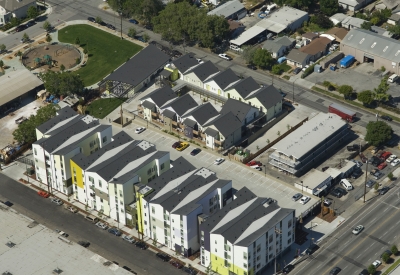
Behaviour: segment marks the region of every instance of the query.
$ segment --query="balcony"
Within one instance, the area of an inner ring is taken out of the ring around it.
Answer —
[[[159,114],[157,113],[152,112],[151,115],[152,115],[152,119],[157,120],[155,119],[159,119]]]
[[[139,111],[143,111],[143,107],[140,103],[140,106],[139,104],[137,108],[138,110]]]
[[[88,194],[92,197],[95,197],[95,194],[93,193]]]

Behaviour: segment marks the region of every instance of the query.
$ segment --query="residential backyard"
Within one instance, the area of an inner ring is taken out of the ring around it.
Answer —
[[[88,105],[86,109],[86,113],[94,117],[101,119],[105,118],[106,116],[119,106],[125,101],[125,99],[115,98],[101,98],[92,102]]]
[[[127,40],[122,40],[116,36],[89,25],[72,25],[59,30],[58,37],[60,42],[75,44],[78,37],[82,48],[87,50],[89,58],[85,66],[74,72],[75,73],[80,75],[86,87],[97,83],[142,49],[142,47]]]

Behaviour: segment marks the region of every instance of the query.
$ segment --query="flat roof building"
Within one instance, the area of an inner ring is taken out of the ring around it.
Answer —
[[[226,19],[240,20],[241,19],[246,16],[247,12],[247,11],[244,6],[240,1],[236,0],[232,0],[225,3],[219,6],[207,13],[209,15],[213,15],[222,16]]]
[[[307,172],[307,169],[316,164],[317,160],[325,156],[327,152],[344,142],[345,137],[348,133],[348,127],[345,121],[335,114],[327,113],[320,113],[311,119],[277,143],[272,147],[275,151],[269,155],[270,159],[269,163],[277,168],[288,172],[292,174],[297,175]]]

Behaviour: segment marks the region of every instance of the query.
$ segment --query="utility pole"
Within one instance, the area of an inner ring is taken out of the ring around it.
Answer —
[[[367,177],[368,171],[368,159],[366,162],[366,171],[365,175],[364,190],[364,198],[363,200],[365,201],[363,201],[365,204],[366,190]]]
[[[119,6],[120,22],[120,30],[121,40],[123,40],[122,31],[122,7],[121,0],[117,1],[119,2]]]

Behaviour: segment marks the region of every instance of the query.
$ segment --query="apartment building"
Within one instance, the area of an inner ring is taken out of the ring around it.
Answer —
[[[157,151],[154,145],[146,141],[138,141],[134,140],[124,132],[120,132],[114,136],[111,142],[90,156],[86,156],[83,154],[78,154],[71,159],[71,173],[73,176],[72,181],[74,188],[74,199],[78,200],[91,208],[101,212],[105,215],[111,217],[124,225],[131,224],[133,219],[130,213],[126,213],[126,207],[136,201],[134,185],[141,183],[147,184],[169,169],[170,165],[170,157],[169,152]]]
[[[160,243],[164,244],[174,251],[187,257],[199,250],[198,216],[204,213],[209,214],[213,213],[225,205],[231,197],[231,190],[232,182],[229,180],[221,180],[216,177],[215,173],[205,168],[196,169],[184,159],[179,159],[174,162],[174,166],[161,177],[145,185],[141,186],[137,193],[138,199],[139,232],[146,236],[155,240]]]
[[[296,222],[294,209],[287,209],[279,207],[276,202],[270,200],[270,199],[258,197],[248,189],[244,187],[237,192],[234,196],[234,200],[222,208],[211,215],[200,215],[200,242],[201,264],[222,275],[238,275],[261,274],[266,267],[274,263],[275,258],[285,251],[290,248],[295,239],[295,224]]]
[[[112,127],[109,125],[101,125],[97,119],[87,115],[80,115],[76,113],[68,106],[57,111],[57,116],[36,128],[37,141],[32,144],[32,149],[34,153],[36,177],[37,180],[51,187],[53,189],[68,195],[72,193],[72,186],[70,164],[70,159],[74,156],[80,153],[87,156],[93,153],[104,146],[111,140],[112,132]]]

